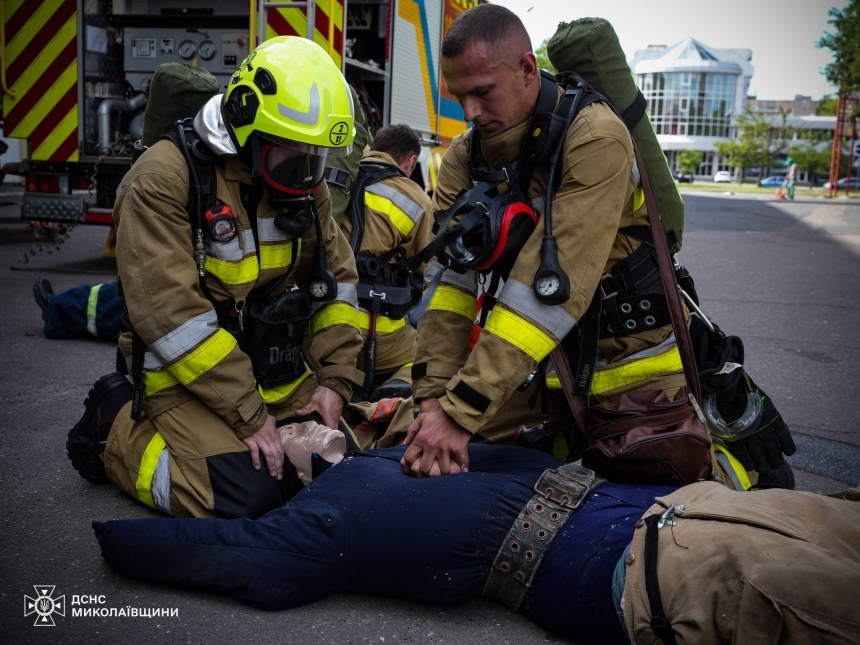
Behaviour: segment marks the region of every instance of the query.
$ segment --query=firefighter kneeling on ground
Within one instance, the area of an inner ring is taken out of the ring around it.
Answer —
[[[420,153],[419,135],[405,124],[385,126],[376,133],[370,151],[363,156],[342,225],[342,229],[355,253],[359,277],[358,294],[361,326],[365,349],[359,358],[358,367],[365,370],[365,387],[360,398],[367,400],[411,396],[411,370],[416,331],[404,318],[405,314],[421,297],[424,264],[409,272],[404,265],[427,245],[433,218],[425,214],[431,202],[422,188],[410,178]]]
[[[527,32],[518,17],[503,7],[486,3],[466,11],[453,24],[441,45],[442,71],[449,91],[458,99],[474,128],[457,137],[443,157],[432,205],[446,242],[442,253],[452,266],[428,263],[427,276],[437,274],[438,285],[419,324],[412,371],[414,398],[421,412],[408,427],[395,417],[380,447],[406,440],[410,445],[401,462],[404,471],[419,476],[457,473],[469,468],[468,445],[473,438],[511,443],[519,426],[538,427],[553,437],[552,453],[564,460],[576,460],[586,447],[580,434],[570,431],[570,409],[545,359],[586,317],[599,314],[600,334],[594,337],[596,360],[583,393],[593,405],[614,408],[623,394],[663,390],[670,402],[685,384],[681,360],[665,302],[655,256],[647,251],[653,240],[630,132],[612,108],[589,91],[578,105],[553,78],[539,73]],[[540,135],[563,123],[563,148],[544,156]],[[483,291],[482,334],[469,352],[477,299]],[[553,225],[538,220],[552,200]],[[554,118],[530,128],[531,119],[550,112]],[[600,310],[590,306],[601,290],[606,297]],[[559,183],[550,180],[548,164],[557,164]],[[543,380],[545,409],[536,403]],[[618,312],[607,311],[616,304],[625,318],[617,324]],[[629,305],[647,300],[650,310]],[[755,438],[771,438],[771,427]]]
[[[70,432],[66,450],[82,477],[94,482],[110,480],[134,498],[169,515],[201,517],[256,517],[279,506],[302,486],[293,467],[286,461],[276,425],[294,416],[313,417],[337,429],[343,408],[363,375],[354,367],[361,347],[356,292],[357,274],[348,242],[331,218],[330,197],[323,178],[327,155],[348,155],[354,134],[353,107],[346,82],[327,54],[313,42],[293,36],[269,39],[248,56],[232,78],[225,93],[211,98],[197,114],[141,155],[123,181],[113,214],[118,226],[118,269],[133,332],[122,335],[119,347],[135,387],[120,373],[102,377],[90,392],[83,418]],[[308,333],[307,352],[301,350]]]

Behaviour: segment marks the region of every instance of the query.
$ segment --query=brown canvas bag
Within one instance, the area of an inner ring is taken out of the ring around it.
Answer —
[[[575,394],[573,378],[563,348],[557,346],[551,356],[576,423],[589,442],[582,461],[583,465],[611,481],[682,486],[707,478],[711,472],[711,442],[699,404],[701,397],[699,378],[673,266],[654,197],[645,167],[634,142],[636,157],[639,168],[662,281],[672,324],[682,362],[686,385],[671,402],[663,390],[643,390],[622,395],[615,410],[597,405],[586,407],[581,398]]]

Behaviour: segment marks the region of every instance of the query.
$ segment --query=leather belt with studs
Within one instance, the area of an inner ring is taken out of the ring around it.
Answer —
[[[581,505],[587,494],[605,482],[592,471],[575,464],[566,464],[556,469],[546,470],[534,486],[535,493],[517,517],[499,549],[482,594],[494,598],[515,612],[519,610],[543,559],[555,537],[576,509]]]

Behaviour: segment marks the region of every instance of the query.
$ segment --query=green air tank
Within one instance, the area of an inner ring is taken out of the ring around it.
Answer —
[[[619,113],[623,113],[636,100],[638,88],[612,25],[603,18],[583,18],[569,23],[560,23],[556,32],[548,42],[547,53],[551,62],[559,72],[567,71],[574,72],[606,94]],[[674,229],[679,239],[678,249],[684,228],[684,204],[664,154],[658,141],[647,112],[631,132],[638,147],[647,171],[665,230]]]

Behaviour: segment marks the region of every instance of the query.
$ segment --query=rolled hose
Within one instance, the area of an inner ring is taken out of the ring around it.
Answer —
[[[574,72],[606,94],[618,112],[623,113],[636,99],[638,91],[635,81],[613,27],[607,20],[599,18],[583,18],[569,23],[561,23],[547,45],[548,57],[557,70]],[[647,170],[665,231],[674,228],[679,240],[676,250],[680,248],[684,225],[684,204],[650,120],[646,113],[630,133],[638,146]]]

